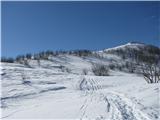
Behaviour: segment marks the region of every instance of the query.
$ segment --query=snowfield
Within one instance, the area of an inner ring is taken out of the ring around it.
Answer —
[[[80,119],[111,120],[158,120],[160,108],[159,103],[159,84],[149,84],[145,81],[143,77],[139,75],[110,70],[109,76],[94,76],[91,70],[92,63],[101,63],[110,64],[106,61],[109,59],[113,59],[116,61],[122,60],[116,56],[112,55],[108,56],[106,60],[101,60],[94,58],[82,58],[74,56],[68,55],[61,55],[63,56],[53,57],[48,61],[46,60],[40,60],[41,66],[38,66],[36,59],[29,62],[32,67],[27,67],[21,64],[15,63],[1,63],[1,84],[2,88],[1,103],[1,110],[2,112],[1,119]],[[86,75],[83,74],[83,69],[88,69],[88,74]],[[67,68],[62,70],[63,66]]]

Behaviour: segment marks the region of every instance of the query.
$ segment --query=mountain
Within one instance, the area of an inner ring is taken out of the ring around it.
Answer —
[[[36,68],[38,67],[54,69],[63,69],[63,71],[69,71],[72,73],[79,74],[83,74],[83,72],[87,70],[90,74],[94,73],[92,71],[93,66],[97,66],[97,65],[101,66],[103,65],[107,67],[108,69],[134,73],[140,73],[141,69],[140,68],[142,64],[156,64],[158,67],[160,64],[160,48],[157,47],[152,45],[147,45],[143,43],[131,42],[129,43],[112,48],[105,49],[100,51],[79,50],[71,51],[44,51],[33,55],[31,54],[22,55],[18,56],[17,57],[15,61],[10,58],[8,59],[2,59],[2,62],[14,62],[19,64],[19,63],[27,67]],[[72,67],[69,66],[72,65]]]
[[[100,53],[113,54],[119,56],[124,60],[129,59],[132,61],[136,61],[137,63],[142,62],[159,62],[160,56],[160,48],[152,45],[147,45],[143,43],[131,42],[132,43],[128,43],[124,45],[119,46],[112,48],[106,49],[102,51],[100,51]]]
[[[74,51],[56,51],[58,52],[48,51],[39,53],[32,55],[30,54],[18,56],[16,60],[11,62],[1,62],[1,87],[2,85],[1,104],[2,118],[9,119],[97,119],[104,120],[102,119],[115,120],[158,120],[159,112],[160,108],[158,100],[159,90],[159,84],[148,84],[141,72],[142,65],[148,65],[148,63],[157,67],[160,59],[158,59],[160,49],[154,46],[137,43],[128,43],[120,46],[99,51],[78,50]],[[153,59],[152,61],[148,60],[148,57]]]
[[[157,47],[152,45],[148,45],[143,43],[132,42],[130,43],[129,43],[119,46],[113,48],[109,48],[102,51],[108,53],[115,53],[119,51],[122,51],[122,53],[125,52],[130,51],[131,52],[138,51],[136,52],[141,52],[145,54],[149,54],[158,55],[160,54],[160,48]]]

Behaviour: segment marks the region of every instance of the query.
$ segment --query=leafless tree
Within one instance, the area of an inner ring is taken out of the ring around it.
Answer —
[[[145,80],[149,83],[158,83],[160,80],[160,66],[155,64],[144,64],[140,67],[142,68],[141,71],[142,69],[142,73],[143,75]]]

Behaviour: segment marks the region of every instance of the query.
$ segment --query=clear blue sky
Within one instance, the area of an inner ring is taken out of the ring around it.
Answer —
[[[137,41],[158,46],[159,46],[158,29],[158,22],[160,22],[158,18],[160,14],[160,2],[141,2],[136,2],[2,2],[2,56],[13,57],[20,54],[27,53],[35,53],[44,50],[68,50],[81,49],[98,50],[110,47],[112,47],[132,41]]]

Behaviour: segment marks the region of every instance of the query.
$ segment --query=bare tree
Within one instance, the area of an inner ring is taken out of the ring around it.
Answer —
[[[140,67],[142,68],[142,73],[145,79],[148,83],[158,83],[160,80],[160,66],[155,64],[144,64]]]

